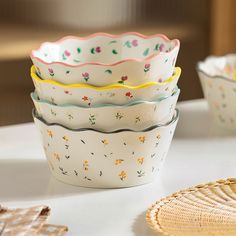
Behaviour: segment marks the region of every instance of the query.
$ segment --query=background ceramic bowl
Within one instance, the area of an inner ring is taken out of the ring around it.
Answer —
[[[66,84],[83,83],[98,86],[106,86],[111,84],[120,83],[133,86],[136,86],[146,82],[155,81],[163,81],[167,79],[172,75],[175,65],[180,45],[178,39],[170,40],[165,35],[159,35],[145,36],[141,34],[132,32],[119,35],[113,35],[102,33],[95,34],[82,38],[70,36],[53,43],[43,43],[38,50],[32,51],[31,58],[37,69],[38,75],[43,79],[51,79]]]
[[[223,75],[210,75],[205,64],[202,62],[198,64],[197,69],[201,82],[205,98],[207,99],[208,103],[214,122],[223,127],[232,130],[236,130],[236,107],[235,103],[236,99],[236,81],[222,76]]]
[[[137,131],[143,130],[151,126],[158,124],[163,124],[167,123],[172,119],[180,90],[178,89],[173,95],[156,101],[150,102],[143,101],[133,102],[123,106],[111,105],[102,105],[97,107],[87,108],[77,106],[69,105],[60,106],[52,104],[46,101],[39,100],[36,93],[32,93],[31,97],[34,103],[38,115],[44,119],[47,123],[57,123],[71,129],[88,128],[92,128],[96,130],[110,132],[121,129],[129,129]]]
[[[235,80],[236,78],[236,54],[229,54],[227,55],[218,57],[216,56],[210,56],[206,58],[204,62],[200,62],[199,65],[200,66],[202,71],[203,71],[210,76],[221,76],[226,78]]]
[[[65,85],[51,80],[43,80],[38,77],[35,72],[35,68],[36,67],[32,66],[31,71],[31,75],[37,93],[40,99],[49,101],[54,104],[60,105],[67,104],[71,104],[86,107],[94,106],[102,104],[110,104],[123,105],[133,101],[142,100],[148,101],[152,101],[156,100],[160,98],[169,96],[173,94],[177,83],[181,73],[181,69],[177,66],[175,69],[174,75],[164,82],[150,82],[136,87],[128,86],[120,84],[110,86],[102,87],[95,87],[90,85],[80,84]]]
[[[105,133],[92,130],[70,130],[56,124],[48,124],[40,118],[37,118],[34,114],[34,121],[41,133],[45,152],[52,174],[59,180],[69,184],[88,187],[105,188],[113,188],[134,186],[151,182],[155,178],[168,151],[172,138],[178,119],[178,113],[177,111],[172,121],[167,125],[152,127],[144,131],[138,132],[127,130],[122,130],[112,133]]]

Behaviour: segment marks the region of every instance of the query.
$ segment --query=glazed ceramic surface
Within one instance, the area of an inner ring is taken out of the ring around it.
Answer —
[[[110,105],[102,105],[97,107],[87,108],[70,105],[58,106],[60,105],[54,105],[46,101],[39,100],[36,93],[32,93],[31,97],[34,103],[38,115],[44,119],[47,123],[57,123],[71,129],[88,128],[92,128],[101,131],[106,131],[111,132],[120,129],[129,129],[137,131],[143,130],[151,126],[158,124],[163,124],[167,123],[172,119],[180,90],[177,90],[172,96],[151,102],[142,101],[136,102],[132,102],[124,106]]]
[[[147,183],[154,180],[167,154],[172,138],[178,119],[178,111],[171,122],[167,125],[159,126],[153,126],[145,131],[137,132],[126,130],[122,130],[112,133],[105,133],[92,130],[70,130],[56,124],[48,124],[41,119],[34,116],[35,123],[41,133],[45,152],[52,174],[59,180],[69,184],[88,187],[105,188],[128,187]]]
[[[129,103],[133,101],[143,100],[148,101],[152,101],[156,100],[160,98],[169,96],[173,94],[177,83],[181,73],[181,69],[177,67],[175,70],[174,75],[164,82],[150,82],[136,87],[119,84],[110,86],[102,87],[96,87],[89,85],[80,84],[66,85],[50,80],[43,80],[38,77],[35,72],[35,68],[36,67],[32,66],[31,71],[31,75],[37,93],[40,99],[49,101],[54,104],[60,105],[67,104],[71,104],[86,107],[94,106],[102,104],[110,104],[123,105]]]
[[[210,56],[206,58],[204,62],[200,62],[199,65],[200,66],[202,71],[203,71],[210,76],[219,76],[230,79],[235,80],[236,80],[236,54],[230,54],[223,56],[219,57],[215,56]]]
[[[207,99],[210,110],[215,123],[227,129],[236,130],[236,107],[235,103],[236,99],[236,81],[222,76],[212,76],[207,74],[203,69],[202,64],[198,64],[198,69],[197,67],[198,72],[201,82],[205,98]]]
[[[180,45],[178,39],[170,40],[165,36],[161,35],[145,36],[141,34],[132,32],[119,35],[112,35],[103,33],[99,33],[83,38],[70,36],[53,43],[43,43],[38,50],[32,51],[31,58],[37,69],[38,75],[43,79],[51,79],[65,84],[80,83],[88,84],[96,86],[105,86],[117,83],[128,85],[135,86],[152,81],[163,81],[169,78],[173,73]]]

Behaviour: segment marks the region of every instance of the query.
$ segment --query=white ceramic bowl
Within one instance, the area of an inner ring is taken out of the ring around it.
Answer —
[[[135,86],[152,81],[163,81],[167,79],[172,75],[175,65],[180,45],[178,39],[170,40],[165,35],[158,35],[146,36],[133,32],[120,35],[112,35],[104,33],[98,33],[82,38],[70,36],[53,43],[43,43],[38,50],[33,50],[31,54],[31,58],[37,69],[38,75],[43,79],[51,79],[66,84],[83,83],[98,86],[105,86],[117,83],[121,83],[127,85]]]
[[[103,105],[95,107],[87,108],[71,105],[63,105],[65,106],[54,105],[46,101],[38,99],[37,93],[32,93],[31,97],[34,103],[38,115],[44,119],[47,123],[57,123],[71,129],[88,128],[92,128],[96,130],[110,132],[121,129],[129,129],[137,131],[143,130],[154,125],[168,123],[172,119],[180,90],[176,90],[175,94],[166,98],[151,102],[143,101],[132,102],[124,106],[112,105]]]
[[[49,101],[54,104],[60,105],[67,104],[80,105],[78,106],[89,107],[94,106],[102,104],[108,104],[123,105],[133,101],[142,100],[148,101],[152,101],[156,100],[160,98],[169,96],[173,94],[175,90],[176,85],[181,73],[181,69],[177,67],[175,70],[174,75],[164,82],[150,82],[136,87],[119,84],[103,87],[95,87],[90,85],[80,84],[65,85],[51,80],[43,80],[38,77],[35,72],[35,68],[36,67],[32,66],[31,71],[31,75],[37,93],[40,99]]]
[[[197,69],[201,82],[205,98],[207,99],[211,114],[215,123],[220,126],[224,128],[232,130],[236,130],[236,107],[235,103],[236,99],[236,80],[233,79],[233,74],[236,68],[233,64],[232,59],[232,55],[228,55],[225,57],[211,57],[207,58],[204,62],[198,62]],[[234,62],[236,66],[236,56],[234,56]]]
[[[56,124],[49,124],[34,115],[34,121],[40,132],[42,137],[45,153],[52,173],[56,179],[69,184],[88,187],[105,188],[111,188],[128,187],[147,183],[154,180],[167,154],[172,138],[178,119],[178,111],[169,124],[161,126],[154,126],[144,131],[138,132],[127,130],[122,130],[111,133],[98,132],[98,131],[85,129],[79,130],[70,130]]]
[[[236,78],[236,54],[227,54],[229,55],[221,56],[210,56],[205,59],[204,62],[199,62],[199,67],[201,67],[201,70],[205,72],[207,74],[212,77],[217,76],[223,77],[227,79],[230,79],[235,80]]]

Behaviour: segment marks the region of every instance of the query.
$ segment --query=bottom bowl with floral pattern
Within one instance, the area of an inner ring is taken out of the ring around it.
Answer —
[[[109,133],[97,131],[92,129],[82,129],[74,130],[68,129],[58,124],[49,124],[39,117],[33,109],[33,115],[35,123],[41,134],[45,153],[53,176],[57,179],[65,183],[79,186],[99,188],[112,188],[129,187],[148,183],[154,180],[158,173],[167,154],[176,126],[179,116],[178,110],[176,110],[174,117],[168,124],[153,126],[145,130],[137,132],[130,130],[121,130]]]

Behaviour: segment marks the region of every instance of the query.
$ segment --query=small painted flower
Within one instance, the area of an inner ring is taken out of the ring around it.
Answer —
[[[69,57],[71,54],[68,50],[65,50],[64,53],[65,56]]]
[[[139,157],[141,158],[137,158],[137,163],[139,164],[143,164],[144,160],[144,157]]]
[[[67,143],[69,140],[70,139],[66,136],[61,137],[63,138],[63,141],[64,139]]]
[[[139,40],[136,39],[132,40],[131,44],[132,42],[132,46],[137,47],[138,45],[138,41]]]
[[[108,140],[105,139],[101,141],[104,145],[108,145]]]
[[[52,139],[53,135],[53,134],[51,130],[47,130],[47,132],[50,138],[51,137]]]
[[[149,71],[150,70],[150,66],[152,65],[149,64],[145,64],[144,67],[144,71],[145,73]]]
[[[91,125],[95,125],[96,123],[96,119],[95,115],[91,115],[90,113],[89,120]]]
[[[145,172],[140,170],[141,171],[137,171],[138,177],[141,177],[145,175]]]
[[[163,82],[161,78],[157,80],[159,81],[157,82],[161,82],[159,83]]]
[[[164,46],[164,44],[160,44],[159,50],[162,52],[163,51],[164,51],[165,44]]]
[[[86,96],[85,96],[81,99],[84,101],[88,101],[90,99]]]
[[[122,76],[120,80],[121,81],[117,81],[119,82],[117,83],[124,84],[125,81],[128,80],[128,76]]]
[[[131,92],[127,92],[125,95],[126,97],[133,98],[133,96]]]
[[[50,76],[54,76],[54,72],[52,68],[48,68],[48,73],[49,71]]]
[[[121,163],[125,160],[121,159],[116,159],[115,161],[115,165],[123,164]]]
[[[89,163],[86,159],[83,164],[83,167],[85,171],[88,171]]]
[[[127,175],[125,171],[121,171],[118,176],[119,176],[122,181],[127,177]]]
[[[144,143],[146,138],[144,137],[146,136],[141,136],[137,138],[140,140],[139,141],[143,143]]]
[[[95,51],[98,53],[102,52],[101,51],[101,46],[100,48],[99,46],[95,48]]]
[[[118,119],[119,120],[123,118],[123,115],[119,112],[117,112],[115,116],[117,120]]]
[[[54,116],[56,116],[56,112],[51,109],[51,114]]]
[[[52,157],[58,161],[60,161],[60,157],[58,153],[54,153],[53,155],[54,156]]]
[[[124,44],[124,46],[128,46],[126,47],[130,48],[132,47],[132,44],[128,39]]]
[[[71,114],[67,114],[69,120],[70,120],[74,118]]]
[[[87,72],[83,73],[82,74],[83,79],[87,82],[89,79],[89,73]]]
[[[135,117],[135,123],[137,123],[141,121],[140,116],[136,116],[138,117]]]

